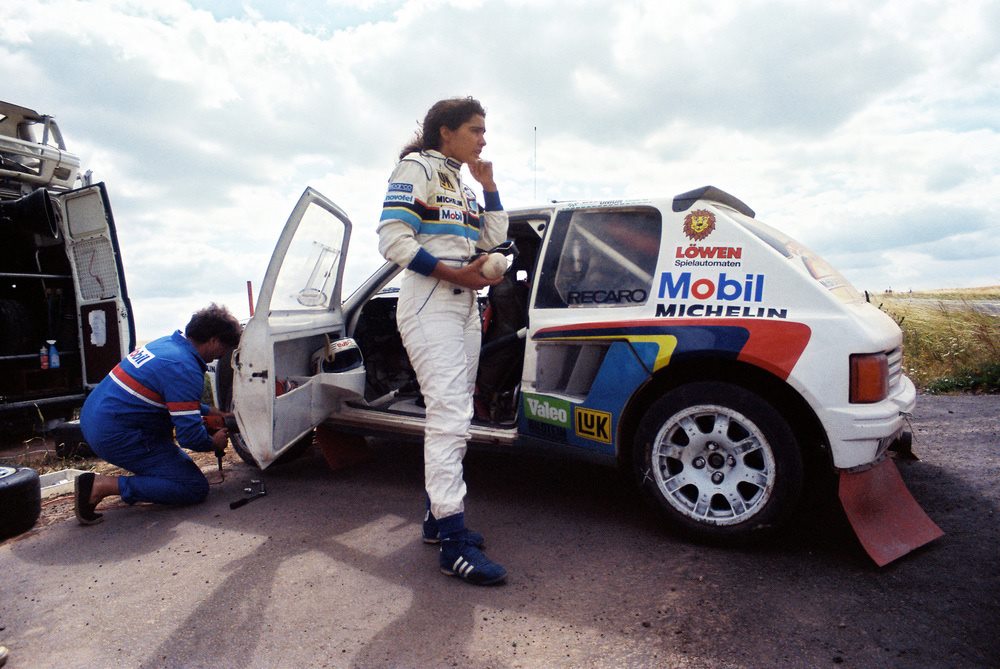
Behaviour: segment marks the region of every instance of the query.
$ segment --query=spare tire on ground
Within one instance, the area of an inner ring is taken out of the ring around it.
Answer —
[[[36,471],[30,468],[15,468],[0,465],[0,540],[15,536],[33,528],[41,512],[41,491],[40,478]]]
[[[87,443],[83,435],[79,420],[70,420],[61,423],[52,428],[49,433],[55,444],[55,450],[58,457],[63,458],[84,458],[95,457],[94,453]]]

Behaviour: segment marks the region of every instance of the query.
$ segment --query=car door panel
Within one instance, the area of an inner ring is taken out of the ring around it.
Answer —
[[[343,259],[346,254],[352,225],[345,213],[334,203],[315,190],[307,188],[299,199],[282,232],[262,282],[254,315],[246,325],[239,347],[234,355],[233,394],[235,415],[240,429],[239,446],[242,455],[263,468],[270,464],[335,410],[341,400],[359,397],[356,375],[324,374],[315,368],[316,353],[344,334],[344,320],[341,302]]]

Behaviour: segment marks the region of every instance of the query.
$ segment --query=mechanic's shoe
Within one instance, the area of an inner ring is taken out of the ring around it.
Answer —
[[[440,568],[442,573],[451,576],[457,576],[472,584],[485,586],[499,584],[506,579],[506,570],[500,565],[492,561],[465,537],[461,535],[457,538],[445,538],[441,540],[440,555]]]
[[[431,513],[429,508],[425,513],[422,529],[423,542],[427,544],[439,544],[441,540],[438,521]],[[485,544],[485,539],[480,533],[469,530],[466,531],[465,539],[471,544],[480,549],[484,548]]]
[[[81,525],[93,525],[103,521],[103,515],[95,512],[96,504],[90,503],[90,498],[95,480],[97,476],[92,472],[86,472],[78,476],[75,480],[74,485],[75,499],[74,508],[76,517]]]
[[[9,656],[9,650],[4,646],[0,646],[0,667],[3,667],[6,663]]]

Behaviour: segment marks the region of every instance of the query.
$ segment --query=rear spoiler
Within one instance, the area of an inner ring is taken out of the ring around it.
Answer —
[[[755,212],[739,199],[722,190],[712,186],[704,186],[704,187],[676,195],[673,200],[672,208],[674,212],[680,212],[688,210],[697,200],[709,200],[729,207],[751,218],[755,218]]]

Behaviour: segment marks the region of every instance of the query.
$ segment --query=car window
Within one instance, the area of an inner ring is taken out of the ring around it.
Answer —
[[[658,254],[661,232],[661,217],[659,211],[650,207],[635,207],[627,209],[576,210],[560,214],[557,218],[545,257],[535,306],[540,308],[633,306],[645,303],[649,295]]]
[[[330,299],[337,280],[344,230],[343,223],[313,202],[304,214],[283,262],[276,281],[274,294],[271,301],[271,310],[330,309]]]

